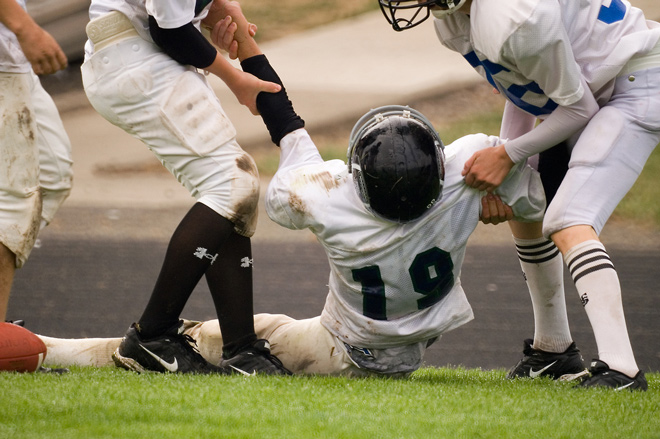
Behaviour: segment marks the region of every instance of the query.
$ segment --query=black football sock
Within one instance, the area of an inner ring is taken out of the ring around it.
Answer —
[[[230,345],[237,343],[242,345],[255,341],[253,309],[253,284],[251,239],[234,233],[233,232],[220,250],[217,261],[206,271],[206,277],[214,302],[220,325],[224,346]]]
[[[176,324],[184,307],[196,285],[209,267],[219,263],[217,259],[218,250],[233,230],[233,224],[205,205],[197,202],[185,216],[175,231],[170,241],[160,273],[149,301],[138,323],[138,327],[142,337],[150,338],[161,334]]]

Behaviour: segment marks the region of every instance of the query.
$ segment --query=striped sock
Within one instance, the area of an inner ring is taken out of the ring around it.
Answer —
[[[565,260],[581,300],[593,329],[598,349],[598,356],[600,360],[605,362],[613,369],[633,377],[639,370],[635,360],[628,334],[623,309],[619,279],[613,264],[602,243],[596,240],[588,240],[573,247],[566,253]]]
[[[535,329],[533,348],[549,352],[564,352],[572,342],[566,310],[563,276],[563,261],[559,251],[552,241],[545,238],[527,239],[514,238],[521,267],[527,283],[534,311]]]

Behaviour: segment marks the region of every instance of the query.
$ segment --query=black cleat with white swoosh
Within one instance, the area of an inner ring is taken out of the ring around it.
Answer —
[[[259,339],[251,343],[228,355],[224,352],[220,365],[221,367],[230,368],[234,374],[252,375],[256,374],[275,375],[293,375],[290,371],[284,367],[281,361],[274,355],[270,352],[270,345],[268,341],[264,339]]]
[[[573,376],[577,377],[587,373],[581,354],[574,342],[562,353],[551,353],[532,348],[533,339],[524,339],[523,358],[508,373],[506,378],[510,379],[519,378],[526,378],[549,377],[553,379],[559,379],[563,376]]]
[[[640,371],[632,378],[622,373],[612,369],[604,362],[596,359],[592,361],[589,371],[591,376],[583,380],[577,387],[583,388],[590,387],[609,387],[615,390],[639,390],[646,391],[648,387],[644,372]]]
[[[195,340],[188,335],[183,333],[183,321],[180,321],[160,336],[149,339],[142,339],[135,324],[131,325],[119,346],[112,355],[115,364],[119,367],[140,373],[149,372],[160,372],[206,374],[230,374],[227,369],[208,363],[195,348],[196,344]]]

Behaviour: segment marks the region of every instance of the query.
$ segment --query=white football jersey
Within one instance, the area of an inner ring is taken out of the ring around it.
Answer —
[[[581,82],[582,76],[601,106],[609,100],[615,78],[632,57],[649,52],[660,39],[660,28],[658,23],[646,20],[641,9],[632,7],[627,0],[473,0],[469,15],[457,13],[435,22],[436,33],[445,46],[462,54],[474,68],[513,103],[525,111],[538,117],[551,113],[558,105],[567,106],[579,100],[584,92]]]
[[[31,65],[23,53],[19,43],[14,33],[7,28],[4,24],[0,23],[0,71],[10,73],[28,73],[31,69]],[[18,4],[20,4],[23,9],[26,9],[25,0],[16,0]]]
[[[378,218],[368,211],[359,198],[346,165],[342,160],[323,161],[306,130],[297,130],[283,138],[280,166],[268,188],[266,196],[266,210],[272,220],[289,229],[311,229],[326,251],[330,266],[329,292],[321,318],[322,324],[339,339],[354,346],[380,349],[417,343],[436,337],[473,319],[472,311],[460,283],[460,274],[468,238],[479,222],[482,193],[465,185],[461,172],[464,163],[475,151],[500,144],[499,138],[481,134],[466,136],[446,147],[446,173],[442,199],[422,217],[414,222],[399,224]],[[518,220],[541,221],[546,203],[539,175],[526,165],[514,168],[498,191],[504,201],[511,206]]]

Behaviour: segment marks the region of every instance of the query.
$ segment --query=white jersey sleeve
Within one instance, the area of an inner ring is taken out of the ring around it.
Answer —
[[[148,15],[153,16],[161,28],[172,29],[180,27],[188,23],[192,22],[195,17],[195,12],[196,0],[146,0],[146,8]]]
[[[316,219],[317,215],[310,215],[310,210],[323,206],[323,188],[329,188],[345,179],[347,172],[345,163],[339,160],[324,162],[312,140],[304,129],[299,129],[285,136],[280,142],[281,154],[278,170],[269,184],[266,194],[266,212],[272,220],[282,226],[291,229],[315,229],[318,225]]]
[[[503,182],[494,193],[499,195],[503,202],[512,207],[515,220],[525,222],[542,222],[546,204],[543,187],[538,172],[533,169],[525,163],[517,163],[511,170]],[[445,149],[448,163],[452,159],[452,166],[461,167],[478,150],[502,144],[502,139],[495,136],[486,136],[481,134],[462,137],[449,145]]]

